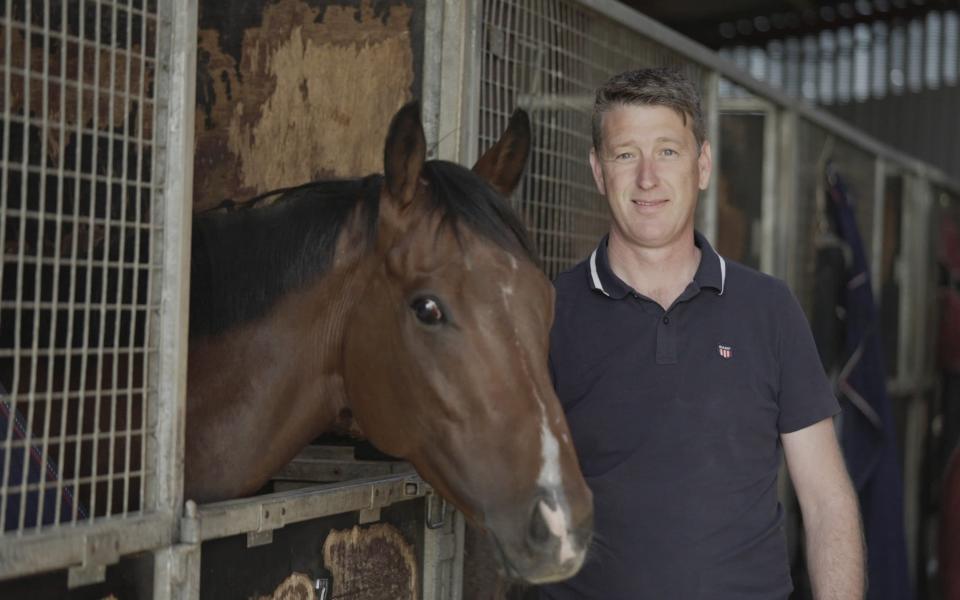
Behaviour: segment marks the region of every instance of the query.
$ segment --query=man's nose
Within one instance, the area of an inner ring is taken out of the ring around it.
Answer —
[[[646,158],[641,157],[637,162],[637,185],[643,190],[651,189],[657,185],[658,178],[654,161]]]

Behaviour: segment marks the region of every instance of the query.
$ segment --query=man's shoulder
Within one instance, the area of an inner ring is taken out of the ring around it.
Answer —
[[[809,327],[807,317],[797,297],[787,283],[783,280],[734,261],[727,261],[727,274],[724,294],[731,302],[726,303],[729,317],[738,319],[743,323],[751,323],[755,330],[765,332],[771,340],[778,339],[784,330],[789,330],[800,326]]]
[[[734,295],[744,295],[762,301],[772,298],[781,299],[792,294],[786,282],[779,278],[733,260],[724,259],[725,263],[726,275],[724,284],[725,292]]]
[[[558,298],[566,298],[578,294],[582,294],[590,291],[588,281],[589,258],[586,258],[572,267],[560,273],[554,278],[553,282]]]

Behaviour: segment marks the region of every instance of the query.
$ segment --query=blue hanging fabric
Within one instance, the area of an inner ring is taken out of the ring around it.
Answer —
[[[843,362],[838,381],[838,389],[843,409],[840,438],[846,462],[858,495],[864,524],[868,558],[868,600],[910,600],[913,596],[907,561],[903,505],[903,484],[890,398],[887,394],[882,343],[864,247],[848,192],[842,178],[828,164],[826,209],[831,217],[837,234],[848,246],[851,253],[842,301],[846,320]]]
[[[75,515],[77,519],[87,518],[86,510],[75,500],[72,486],[61,486],[59,518],[57,510],[57,469],[55,463],[44,455],[39,444],[24,445],[29,425],[20,412],[10,402],[4,387],[0,385],[0,443],[8,439],[15,443],[9,458],[5,457],[4,447],[0,446],[0,472],[7,465],[6,475],[0,475],[8,487],[8,494],[5,514],[0,515],[0,529],[7,531],[17,530],[21,523],[26,530],[40,525],[48,525],[58,522],[69,522]],[[41,504],[39,486],[41,481],[47,482]],[[24,495],[22,489],[24,482],[28,487]]]

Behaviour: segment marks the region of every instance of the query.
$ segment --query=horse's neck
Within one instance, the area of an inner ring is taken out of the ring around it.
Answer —
[[[341,350],[344,331],[353,300],[360,297],[376,261],[362,250],[366,245],[355,240],[351,228],[344,228],[330,270],[318,281],[284,297],[263,317],[223,334],[193,341],[190,346],[187,431],[187,493],[200,500],[233,496],[251,492],[318,434],[331,428],[346,406],[341,367]]]

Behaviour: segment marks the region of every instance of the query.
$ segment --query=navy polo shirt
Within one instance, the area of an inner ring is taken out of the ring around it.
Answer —
[[[550,363],[555,386],[566,414],[584,476],[595,497],[595,538],[581,572],[571,580],[541,588],[542,599],[677,599],[787,599],[792,587],[776,483],[782,454],[779,435],[804,428],[840,411],[820,362],[806,318],[788,287],[781,281],[720,257],[699,233],[694,234],[702,257],[693,281],[668,310],[630,288],[609,269],[606,237],[587,260],[556,278],[556,314],[551,336]]]

